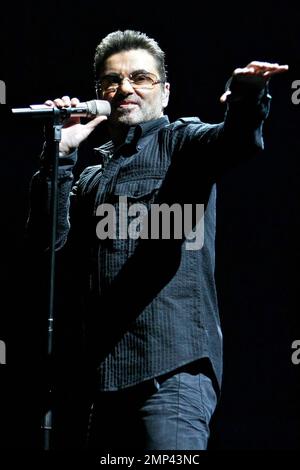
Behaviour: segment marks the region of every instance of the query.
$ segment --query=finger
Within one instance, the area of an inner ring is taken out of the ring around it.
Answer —
[[[270,64],[267,66],[256,67],[256,70],[259,71],[273,71],[280,70],[285,71],[286,69],[286,67],[284,65],[283,67],[277,64]]]
[[[235,69],[235,70],[232,75],[260,75],[265,77],[266,76],[272,75],[276,73],[282,73],[287,71],[288,70],[288,66],[271,65],[269,66],[254,66],[242,68]]]
[[[271,73],[273,71],[275,73],[280,73],[285,72],[289,70],[289,66],[287,65],[278,65],[280,66],[275,67],[277,68],[271,69]]]
[[[71,101],[69,96],[64,96],[61,98],[63,102],[65,107],[70,107],[71,105]]]
[[[56,105],[59,109],[60,108],[64,107],[64,103],[62,99],[60,98],[56,98],[54,101],[55,107]]]
[[[271,76],[275,74],[278,74],[286,72],[289,69],[284,66],[276,69],[274,69],[266,70],[263,74],[263,76]]]
[[[282,71],[286,71],[289,70],[289,65],[287,64],[283,65],[280,65],[279,67]]]
[[[55,106],[54,102],[51,100],[46,100],[44,103],[45,105],[53,107]]]
[[[223,103],[225,103],[227,98],[226,97],[225,92],[220,98],[220,102]]]
[[[86,124],[84,125],[88,128],[92,130],[99,125],[102,121],[107,120],[107,116],[97,116],[97,117],[93,119]]]
[[[253,67],[258,71],[260,71],[265,70],[263,71],[274,70],[286,71],[290,68],[289,67],[286,63],[285,65],[280,65],[277,63],[273,63],[265,62],[253,61],[246,67]]]
[[[277,63],[273,63],[262,61],[251,61],[247,66],[247,67],[251,67],[260,68],[278,67],[280,65]]]
[[[220,98],[220,102],[222,103],[225,103],[227,99],[227,98],[231,93],[230,89],[229,91],[228,89],[225,93],[224,92]]]
[[[76,107],[80,102],[80,100],[78,98],[74,97],[73,97],[70,102],[70,104],[72,107]]]
[[[250,67],[249,66],[242,68],[238,68],[234,70],[233,75],[246,74],[250,74],[255,73],[255,69],[254,67]]]

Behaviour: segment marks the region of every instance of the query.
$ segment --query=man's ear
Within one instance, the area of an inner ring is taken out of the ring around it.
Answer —
[[[166,108],[168,104],[169,100],[170,90],[170,83],[166,82],[164,85],[163,96],[162,102],[163,108]]]

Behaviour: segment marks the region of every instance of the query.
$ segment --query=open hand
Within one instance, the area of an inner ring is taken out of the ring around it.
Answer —
[[[233,72],[232,76],[258,76],[263,78],[267,81],[274,75],[280,73],[286,72],[290,66],[286,65],[279,65],[278,63],[274,63],[255,61],[251,61],[246,67],[242,68],[236,68]],[[226,103],[227,98],[232,92],[228,90],[221,96],[220,100],[222,103]]]

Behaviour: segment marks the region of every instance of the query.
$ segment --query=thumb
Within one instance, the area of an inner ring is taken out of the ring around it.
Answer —
[[[91,130],[91,131],[97,127],[102,121],[107,120],[107,116],[97,116],[97,117],[93,119],[86,124],[85,125],[86,128]]]
[[[230,90],[226,90],[228,91],[224,92],[220,98],[220,102],[223,103],[225,103],[227,101],[227,97],[231,94],[231,91]]]

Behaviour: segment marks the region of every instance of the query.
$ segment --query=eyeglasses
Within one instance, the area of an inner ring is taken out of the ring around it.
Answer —
[[[101,77],[97,83],[97,88],[101,90],[102,92],[107,93],[115,92],[124,80],[128,80],[131,85],[134,89],[152,89],[155,85],[160,83],[164,83],[164,81],[158,79],[156,75],[152,73],[143,71],[135,71],[127,77],[123,77],[122,75],[115,74],[111,74]]]

